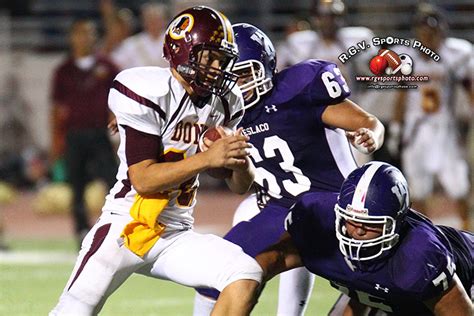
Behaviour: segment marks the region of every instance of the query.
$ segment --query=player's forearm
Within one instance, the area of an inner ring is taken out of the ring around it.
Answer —
[[[373,132],[375,142],[377,145],[377,149],[383,144],[384,130],[383,124],[373,115],[365,111],[355,103],[348,99],[345,99],[344,101],[338,104],[327,107],[321,117],[322,121],[326,124],[333,127],[340,128],[346,131],[355,131],[361,128],[367,128]]]
[[[232,192],[239,194],[243,194],[247,192],[250,188],[254,180],[255,174],[254,166],[253,165],[249,158],[245,158],[248,160],[247,168],[244,170],[234,170],[232,173],[232,177],[226,180],[227,185]]]
[[[449,315],[469,316],[473,315],[474,310],[472,302],[465,290],[458,276],[455,274],[453,278],[453,283],[439,298],[430,300],[425,303],[433,312],[437,316],[451,316]]]
[[[182,183],[190,179],[208,168],[207,160],[204,154],[200,153],[186,159],[175,162],[158,162],[150,160],[143,161],[129,167],[129,174],[132,185],[139,194],[146,195],[164,191],[177,187]]]

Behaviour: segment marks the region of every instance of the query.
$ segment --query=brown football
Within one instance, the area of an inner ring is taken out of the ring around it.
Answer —
[[[199,147],[201,151],[204,151],[203,146],[203,140],[204,138],[208,139],[212,141],[215,141],[221,138],[222,138],[222,136],[218,130],[217,127],[212,127],[208,129],[201,135],[199,143]],[[232,176],[232,170],[224,167],[220,167],[222,168],[211,168],[206,170],[206,173],[210,175],[211,177],[219,179],[223,179],[228,178]],[[227,133],[231,133],[230,129],[224,128],[226,132]]]
[[[401,66],[402,65],[401,60],[397,53],[393,51],[386,49],[380,49],[378,53],[378,56],[385,58],[388,63],[389,67],[393,70],[391,74],[395,74],[400,70]]]

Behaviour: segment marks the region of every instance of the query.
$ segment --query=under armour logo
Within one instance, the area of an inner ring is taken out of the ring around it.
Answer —
[[[268,114],[269,113],[272,111],[276,112],[277,110],[276,105],[272,105],[270,106],[265,106],[265,110]]]
[[[380,284],[376,284],[375,289],[378,290],[382,290],[386,293],[390,292],[389,291],[389,289],[387,288],[381,287]]]

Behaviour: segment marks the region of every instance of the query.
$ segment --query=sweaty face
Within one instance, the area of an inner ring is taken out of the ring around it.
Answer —
[[[227,89],[232,83],[235,83],[236,78],[230,78],[233,76],[227,70],[231,68],[235,57],[232,55],[225,52],[212,49],[202,49],[197,52],[196,57],[196,61],[194,64],[194,69],[196,72],[195,83],[199,88],[203,88],[213,93],[219,93],[219,91]]]
[[[208,49],[204,49],[198,52],[198,59],[200,65],[206,67],[210,67],[215,70],[226,70],[232,60],[232,56],[224,52],[215,50]]]
[[[376,238],[382,235],[383,231],[383,224],[366,224],[350,220],[346,220],[345,224],[347,236],[354,239],[359,240],[368,240]]]

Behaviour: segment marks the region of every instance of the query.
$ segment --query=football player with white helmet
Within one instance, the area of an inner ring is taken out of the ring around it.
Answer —
[[[238,52],[230,22],[223,14],[209,7],[199,6],[185,10],[177,15],[168,26],[164,46],[164,55],[170,64],[170,68],[146,67],[125,70],[116,77],[109,96],[109,105],[116,117],[121,140],[118,152],[120,163],[116,184],[107,196],[101,217],[85,238],[72,274],[56,306],[49,315],[97,315],[108,298],[133,272],[160,279],[170,280],[191,287],[213,287],[222,291],[223,296],[215,306],[213,313],[221,315],[248,315],[254,302],[250,302],[260,282],[262,272],[257,262],[239,247],[217,236],[199,234],[193,231],[193,213],[199,173],[208,169],[225,167],[233,171],[226,180],[231,190],[238,193],[246,193],[253,181],[254,168],[248,157],[248,137],[235,130],[243,115],[243,100],[240,90],[235,85],[237,76],[230,72]],[[232,134],[215,141],[207,151],[198,153],[198,138],[207,128],[222,125],[234,130]]]
[[[355,170],[347,177],[338,193],[322,192],[307,193],[293,206],[285,221],[286,233],[279,242],[256,257],[264,271],[264,281],[283,271],[296,267],[304,266],[310,271],[330,281],[331,285],[344,294],[331,311],[329,315],[407,315],[468,316],[473,314],[472,302],[474,251],[474,234],[445,226],[436,226],[428,219],[411,209],[407,182],[402,173],[391,165],[381,162],[370,162]]]
[[[250,156],[256,168],[255,185],[257,189],[259,209],[255,195],[246,200],[235,215],[242,219],[224,238],[240,246],[248,254],[254,257],[278,240],[284,232],[284,219],[297,198],[306,192],[321,191],[337,192],[346,176],[357,166],[351,153],[351,144],[367,154],[378,149],[383,141],[383,126],[376,118],[348,99],[350,90],[336,64],[322,60],[309,60],[276,72],[276,54],[272,43],[266,34],[256,27],[245,22],[233,25],[240,56],[233,69],[239,76],[238,84],[242,90],[245,102],[246,112],[239,125],[251,143]],[[280,288],[278,315],[303,315],[312,288],[314,277],[304,268],[283,276]],[[216,298],[218,294],[216,290],[200,289],[195,301],[195,315],[204,315],[213,302],[202,296]]]

